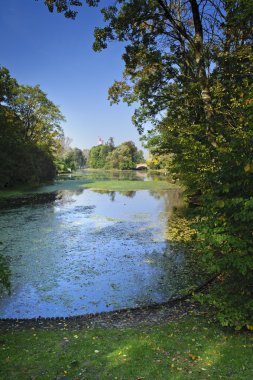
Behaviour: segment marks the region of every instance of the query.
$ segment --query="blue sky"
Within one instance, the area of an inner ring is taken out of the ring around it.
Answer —
[[[7,67],[20,84],[34,85],[40,84],[42,90],[48,94],[48,98],[58,105],[67,120],[63,125],[65,135],[73,140],[72,145],[83,149],[96,145],[99,137],[105,140],[112,136],[117,145],[124,141],[132,140],[141,148],[138,132],[132,124],[130,119],[134,109],[124,104],[110,106],[107,96],[108,87],[116,80],[121,79],[123,64],[121,57],[124,47],[118,43],[110,44],[107,50],[100,53],[93,52],[92,48],[94,27],[103,25],[102,16],[97,8],[81,7],[75,21],[67,19],[61,14],[49,13],[42,0],[0,0],[1,5],[0,22],[1,48],[0,65]]]

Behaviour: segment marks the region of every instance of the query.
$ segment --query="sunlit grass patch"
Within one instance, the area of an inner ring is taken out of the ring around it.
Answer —
[[[253,354],[252,337],[249,333],[232,333],[222,329],[206,319],[188,317],[184,319],[160,326],[148,327],[76,330],[68,330],[54,331],[30,330],[19,332],[9,332],[1,334],[0,369],[0,378],[4,380],[14,379],[51,379],[60,378],[93,380],[94,379],[117,379],[131,380],[136,379],[155,380],[220,379],[251,380],[253,371],[252,352]]]
[[[94,180],[89,183],[85,183],[81,185],[84,188],[88,188],[94,190],[120,191],[155,190],[167,190],[171,189],[176,188],[176,185],[170,183],[165,181],[136,181],[124,180],[116,181],[118,180],[100,181],[96,181]]]

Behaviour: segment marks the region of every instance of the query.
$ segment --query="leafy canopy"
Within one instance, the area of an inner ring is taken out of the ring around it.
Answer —
[[[11,186],[18,183],[37,182],[53,178],[55,174],[54,160],[63,132],[60,124],[64,119],[58,107],[48,99],[46,94],[41,90],[39,86],[34,87],[19,85],[15,79],[11,77],[9,71],[4,67],[0,67],[0,159],[2,163],[0,171],[0,188]]]

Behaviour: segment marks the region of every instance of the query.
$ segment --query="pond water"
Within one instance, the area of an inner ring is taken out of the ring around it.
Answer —
[[[21,318],[67,316],[113,310],[129,307],[142,306],[157,302],[164,302],[174,297],[187,287],[197,281],[197,275],[193,274],[192,264],[182,251],[173,251],[165,238],[168,219],[171,214],[173,206],[180,204],[180,193],[176,190],[157,192],[142,190],[134,192],[97,192],[80,188],[83,179],[61,181],[53,185],[41,188],[41,192],[56,190],[56,199],[47,203],[28,205],[13,209],[2,210],[0,214],[1,248],[2,253],[8,260],[11,272],[11,293],[2,292],[0,300],[0,318]],[[151,180],[145,175],[131,179],[140,180]],[[102,174],[96,173],[100,180]]]

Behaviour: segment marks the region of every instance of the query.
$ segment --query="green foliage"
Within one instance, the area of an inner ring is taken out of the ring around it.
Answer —
[[[167,172],[171,172],[172,167],[171,163],[172,159],[172,156],[168,154],[150,154],[146,162],[149,168],[153,170],[161,170],[161,169]]]
[[[69,149],[63,159],[64,165],[67,169],[76,170],[82,168],[86,163],[86,159],[83,154],[82,150],[78,148],[72,148],[74,149]]]
[[[190,198],[197,197],[199,221],[193,225],[197,232],[196,249],[210,274],[220,273],[218,284],[206,299],[217,308],[217,316],[222,323],[238,328],[252,324],[253,306],[253,271],[253,242],[252,235],[253,215],[252,211],[253,167],[253,114],[252,110],[253,86],[252,74],[253,69],[252,40],[252,8],[245,12],[245,2],[226,1],[217,13],[217,2],[210,3],[208,11],[203,3],[196,8],[196,1],[186,1],[184,9],[177,8],[175,2],[170,1],[168,7],[165,2],[134,2],[128,3],[123,1],[121,8],[114,11],[109,17],[110,31],[103,28],[103,33],[96,33],[98,50],[103,49],[106,40],[126,38],[129,42],[124,56],[125,64],[125,82],[115,82],[109,94],[113,102],[118,102],[120,98],[129,103],[139,100],[140,106],[135,113],[134,120],[139,130],[143,130],[143,122],[151,120],[154,124],[154,129],[147,134],[148,144],[154,155],[170,155],[173,173],[178,176],[186,187]],[[208,31],[207,24],[212,32],[212,36]]]
[[[120,179],[122,180],[108,180],[110,181],[105,180],[101,181],[95,180],[82,184],[81,187],[85,188],[89,188],[93,190],[104,191],[102,190],[109,191],[118,191],[125,192],[141,190],[150,190],[154,191],[169,190],[175,188],[176,186],[166,181],[160,181],[162,180],[154,181],[148,181],[126,180]]]
[[[54,12],[55,8],[59,14],[60,13],[63,12],[65,17],[67,18],[74,19],[76,16],[78,11],[72,10],[72,7],[78,7],[82,5],[82,3],[78,0],[45,0],[44,2],[50,12]],[[34,1],[39,1],[37,0],[36,0]]]
[[[42,91],[38,85],[33,87],[20,85],[15,96],[11,98],[8,104],[10,108],[19,118],[21,122],[20,134],[23,141],[33,143],[37,146],[49,152],[55,153],[59,139],[64,135],[60,123],[65,120],[58,107],[53,102],[48,99],[46,94]]]
[[[138,150],[134,143],[130,141],[126,142],[124,142],[111,152],[107,155],[105,167],[108,169],[118,169],[122,170],[133,169],[135,168],[137,163],[143,162],[144,160],[143,154],[141,150]]]
[[[107,145],[97,145],[99,146],[95,146],[90,149],[88,163],[88,167],[97,169],[99,168],[103,168],[105,165],[107,156],[111,151],[112,149]]]
[[[8,69],[4,67],[0,67],[0,103],[4,102],[4,103],[8,104],[10,100],[14,97],[17,91],[18,87],[18,85],[15,79],[11,77]]]
[[[40,182],[55,177],[55,166],[53,162],[59,143],[63,133],[59,123],[64,120],[58,107],[48,100],[46,94],[37,86],[34,87],[18,85],[15,79],[11,78],[9,72],[6,68],[0,68],[0,159],[2,163],[0,171],[0,188],[12,186],[19,183]]]
[[[88,163],[88,167],[99,169],[97,168],[115,169],[126,170],[135,168],[137,163],[144,161],[143,152],[137,149],[136,145],[131,141],[125,142],[118,146],[119,147],[115,147],[113,142],[110,138],[105,145],[100,145],[92,147],[89,153]]]

